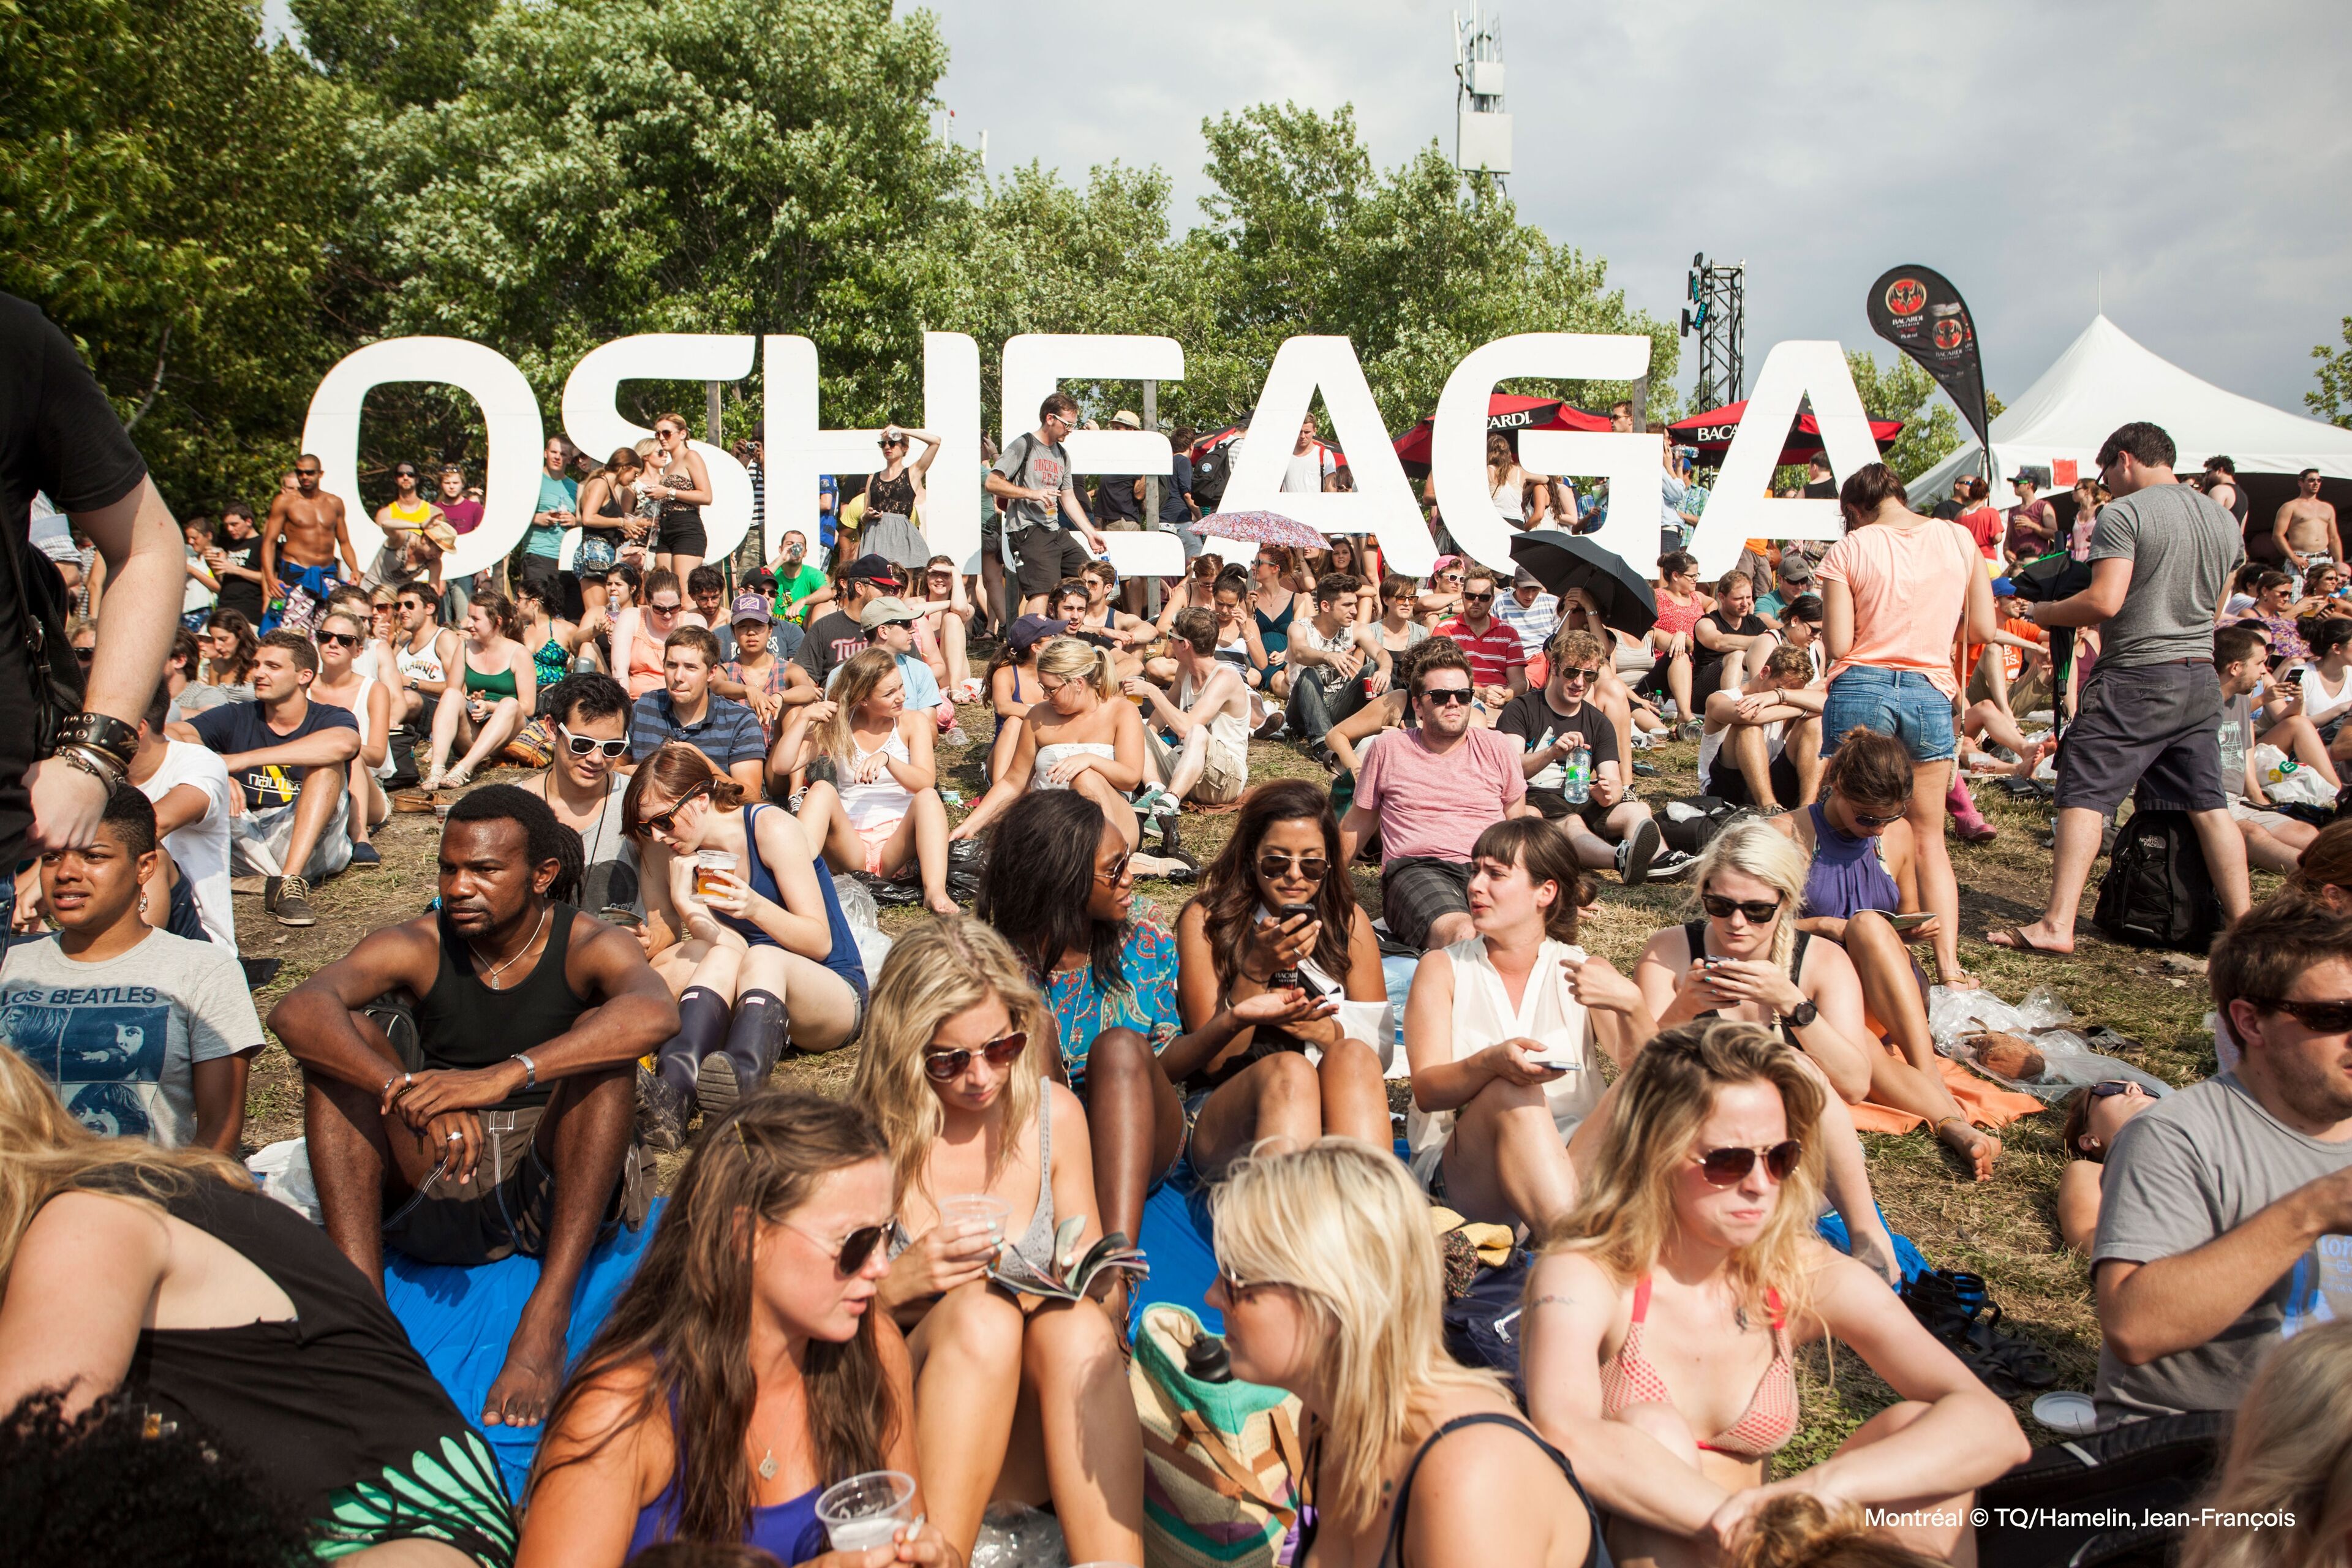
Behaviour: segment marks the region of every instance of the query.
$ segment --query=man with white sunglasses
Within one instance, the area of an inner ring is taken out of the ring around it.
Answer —
[[[586,859],[579,907],[604,919],[640,930],[644,916],[637,847],[625,831],[623,805],[628,781],[625,771],[631,704],[625,687],[608,674],[590,672],[572,676],[551,689],[546,700],[553,729],[553,757],[545,770],[519,786],[546,801],[560,822],[578,833]]]

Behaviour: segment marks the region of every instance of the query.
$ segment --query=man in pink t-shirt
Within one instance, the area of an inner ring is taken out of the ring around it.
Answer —
[[[1472,672],[1466,658],[1450,650],[1424,654],[1410,687],[1416,725],[1384,733],[1365,754],[1359,768],[1353,803],[1341,826],[1341,863],[1351,864],[1359,847],[1376,832],[1382,845],[1382,908],[1389,932],[1398,941],[1430,952],[1474,935],[1467,898],[1472,847],[1485,828],[1504,818],[1531,815],[1517,742],[1490,730],[1471,727]]]
[[[1462,613],[1438,626],[1435,635],[1452,638],[1461,648],[1468,663],[1477,694],[1491,708],[1498,708],[1526,689],[1526,655],[1515,628],[1494,614],[1498,590],[1496,575],[1486,568],[1472,566],[1462,582]]]

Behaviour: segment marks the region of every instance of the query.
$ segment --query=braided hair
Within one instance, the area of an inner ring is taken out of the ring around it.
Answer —
[[[527,863],[534,868],[552,859],[560,868],[546,895],[552,900],[570,903],[579,899],[585,872],[585,852],[578,833],[559,821],[544,800],[514,785],[495,784],[476,789],[461,796],[450,808],[447,819],[450,823],[502,819],[514,821],[525,829]]]

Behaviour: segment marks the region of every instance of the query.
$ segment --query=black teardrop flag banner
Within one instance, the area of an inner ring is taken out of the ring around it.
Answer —
[[[1889,269],[1872,285],[1865,305],[1872,328],[1927,370],[1958,406],[1982,445],[1990,446],[1989,424],[1979,345],[1969,310],[1956,288],[1940,273],[1924,267],[1908,264]]]

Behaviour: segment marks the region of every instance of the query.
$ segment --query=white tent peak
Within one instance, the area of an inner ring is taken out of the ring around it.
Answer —
[[[2178,469],[2193,473],[2209,455],[2228,454],[2241,473],[2294,473],[2315,466],[2328,477],[2352,481],[2352,432],[2284,411],[2215,386],[2149,351],[2101,312],[2031,387],[1991,423],[1992,446],[2000,466],[1990,498],[1998,506],[2015,504],[2007,479],[2023,465],[2056,469],[2071,461],[2081,477],[2095,477],[2095,453],[2107,436],[2125,423],[2148,419],[2165,428],[2179,447]],[[1906,487],[1924,505],[1948,492],[1955,477],[1981,471],[1979,444],[1971,439]]]

